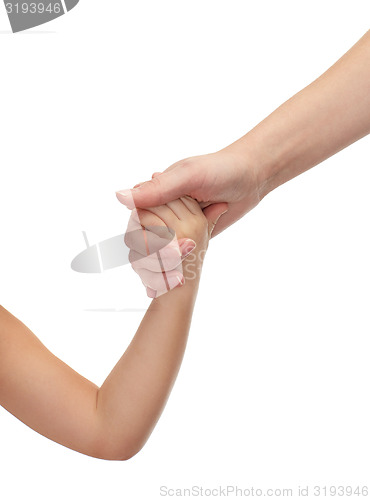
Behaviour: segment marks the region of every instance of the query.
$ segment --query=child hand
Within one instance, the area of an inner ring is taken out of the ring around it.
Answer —
[[[184,282],[184,272],[182,266],[183,255],[187,256],[195,246],[192,259],[197,259],[197,267],[201,268],[201,261],[207,249],[211,233],[218,219],[227,209],[227,204],[220,205],[212,223],[208,222],[197,202],[188,196],[162,206],[145,209],[136,209],[132,213],[125,239],[126,244],[130,249],[130,259],[133,268],[139,275],[147,289],[148,296],[152,298],[157,297]],[[177,241],[182,243],[182,253]]]

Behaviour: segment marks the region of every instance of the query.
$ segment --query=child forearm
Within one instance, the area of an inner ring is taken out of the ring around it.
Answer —
[[[198,283],[198,280],[192,280],[153,301],[129,347],[99,390],[97,409],[98,416],[102,430],[101,435],[105,441],[101,443],[101,453],[105,458],[122,459],[129,458],[139,451],[151,433],[163,409],[176,378],[185,350]]]
[[[160,415],[176,377],[185,349],[198,282],[194,280],[153,301],[129,347],[100,388],[79,374],[51,353],[27,327],[4,309],[0,307],[0,404],[27,425],[44,436],[76,451],[98,458],[113,460],[123,460],[132,457],[144,444]]]

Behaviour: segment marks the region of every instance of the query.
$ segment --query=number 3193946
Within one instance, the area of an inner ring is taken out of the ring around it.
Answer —
[[[58,3],[48,3],[50,4],[39,2],[41,3],[16,3],[14,4],[10,3],[6,3],[6,9],[8,14],[41,14],[46,13],[53,14],[57,14],[61,13],[61,5]]]

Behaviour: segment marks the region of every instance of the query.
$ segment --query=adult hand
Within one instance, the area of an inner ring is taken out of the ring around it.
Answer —
[[[150,298],[157,297],[178,286],[183,280],[181,261],[194,249],[195,245],[191,240],[181,239],[168,244],[149,232],[145,232],[145,238],[151,238],[151,248],[161,248],[160,256],[154,251],[148,256],[143,240],[144,234],[136,230],[141,227],[138,214],[142,208],[149,208],[164,205],[164,200],[171,201],[184,195],[188,195],[200,202],[209,224],[213,229],[212,237],[240,218],[257,204],[259,200],[256,177],[252,168],[245,168],[235,152],[225,150],[218,153],[189,158],[176,163],[170,167],[163,173],[154,173],[151,181],[137,185],[134,189],[118,192],[117,196],[120,201],[133,210],[129,224],[128,233],[134,236],[126,236],[126,244],[130,249],[130,260],[133,268],[140,277]]]
[[[186,195],[195,199],[201,204],[204,214],[210,223],[218,221],[212,234],[214,236],[239,219],[246,213],[257,205],[260,200],[259,183],[252,163],[248,163],[244,154],[238,152],[238,146],[231,146],[216,153],[184,159],[174,164],[162,173],[154,173],[151,180],[141,184],[131,190],[124,190],[116,193],[119,201],[131,209],[136,207],[145,208],[158,206]],[[225,207],[224,203],[228,203],[228,211],[219,218],[221,202],[224,213]]]

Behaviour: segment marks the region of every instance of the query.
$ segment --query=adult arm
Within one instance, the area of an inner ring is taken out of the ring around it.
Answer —
[[[157,205],[187,194],[204,203],[206,218],[213,219],[213,209],[206,206],[221,202],[227,202],[230,210],[219,219],[213,233],[213,237],[236,221],[258,204],[261,199],[278,186],[316,165],[366,135],[370,132],[370,30],[347,53],[319,78],[282,105],[247,134],[229,146],[216,153],[184,159],[174,164],[164,172],[131,192],[124,190],[117,193],[118,200],[132,209],[133,203],[140,208]]]

